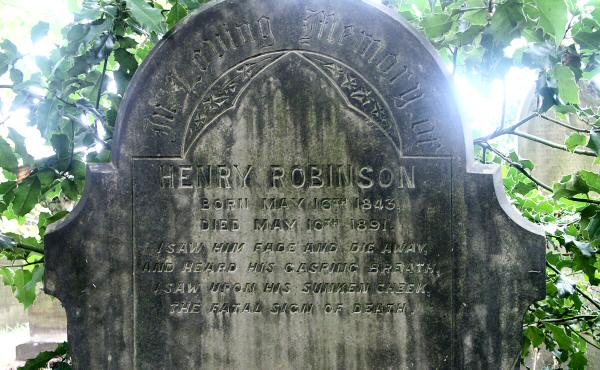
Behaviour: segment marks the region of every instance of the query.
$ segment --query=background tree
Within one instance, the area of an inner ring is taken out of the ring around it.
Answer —
[[[560,362],[572,369],[585,369],[587,348],[600,346],[600,303],[595,289],[600,281],[598,253],[600,242],[600,174],[583,170],[546,185],[531,173],[535,164],[501,145],[505,137],[519,136],[550,147],[589,157],[600,157],[600,107],[582,107],[579,96],[581,80],[590,80],[600,69],[600,0],[393,0],[384,2],[399,13],[427,36],[450,67],[452,74],[461,74],[486,86],[493,79],[502,79],[511,67],[529,67],[537,72],[537,110],[523,119],[513,121],[505,110],[493,133],[474,139],[477,160],[486,163],[494,162],[502,165],[507,193],[526,217],[546,226],[548,243],[547,256],[547,297],[530,308],[525,317],[523,355],[544,344]],[[110,161],[110,149],[117,111],[130,79],[155,44],[184,17],[205,2],[198,0],[83,0],[75,13],[74,21],[62,30],[63,41],[46,57],[35,57],[35,72],[24,71],[20,66],[25,56],[11,40],[0,41],[0,75],[8,76],[10,83],[0,85],[4,105],[12,104],[7,117],[0,116],[0,126],[15,112],[24,112],[29,126],[38,130],[52,148],[50,156],[38,160],[28,151],[23,134],[11,127],[0,137],[0,211],[5,219],[24,223],[27,216],[36,215],[38,235],[28,237],[14,233],[0,234],[0,255],[14,264],[0,269],[5,284],[11,286],[18,300],[27,308],[35,298],[36,287],[43,277],[44,235],[47,225],[64,217],[82,194],[85,178],[85,163]],[[570,129],[572,133],[562,142],[552,142],[523,132],[518,129],[533,118],[541,118]],[[56,353],[45,353],[25,367],[38,368],[52,357],[59,356],[56,366],[68,367],[64,346]],[[30,30],[33,41],[48,33],[49,24],[39,23]],[[583,129],[570,125],[567,114],[575,114],[588,125]],[[555,113],[558,119],[548,116],[549,111]]]

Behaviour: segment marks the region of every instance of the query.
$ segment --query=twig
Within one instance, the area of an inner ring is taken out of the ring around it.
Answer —
[[[76,108],[77,106],[77,105],[71,102],[67,101],[60,97],[61,96],[56,95],[56,98],[60,101],[66,105],[70,106],[71,107]]]
[[[537,136],[536,136],[515,130],[511,133],[513,134],[538,143],[557,149],[581,155],[595,157],[597,156],[595,152],[586,150],[575,149],[572,151],[569,150],[566,145],[557,144],[557,143],[546,140]]]
[[[17,265],[12,265],[4,266],[2,267],[16,268],[20,268],[30,266],[32,265],[44,263],[44,259],[43,258],[37,261],[31,262],[25,264]]]
[[[67,169],[71,169],[71,168],[73,161],[75,146],[75,133],[73,120],[71,120],[71,148],[70,153],[69,160],[68,164]]]
[[[517,169],[520,172],[532,181],[538,186],[543,188],[551,192],[554,190],[551,187],[536,178],[528,172],[525,169],[521,163],[515,162],[513,161],[504,154],[486,142],[487,143],[476,143],[481,146],[488,149],[497,155],[510,165]]]
[[[584,133],[588,133],[589,131],[590,130],[578,128],[563,122],[547,116],[543,114],[538,115],[544,119],[559,125],[570,129],[577,132]]]
[[[487,147],[482,147],[482,160],[485,165],[487,162]]]
[[[577,315],[575,316],[562,318],[550,319],[541,320],[542,322],[555,323],[559,323],[582,319],[586,320],[587,319],[596,319],[600,316],[596,315]]]
[[[1,83],[0,88],[6,89],[10,89],[14,87],[14,85],[10,85],[2,84]]]
[[[105,140],[100,137],[97,131],[97,130],[92,127],[85,125],[77,118],[70,114],[66,113],[64,115],[72,120],[76,121],[83,127],[84,127],[88,128],[90,132],[92,132],[96,140],[106,148],[110,148],[110,144],[108,144]]]
[[[10,119],[11,115],[10,114],[8,115],[4,118],[1,120],[0,121],[0,125],[2,125],[8,121]]]
[[[573,285],[573,286],[577,292],[585,298],[596,307],[600,310],[600,303],[588,295],[575,285]],[[561,272],[554,266],[547,261],[546,262],[546,266],[556,273],[557,274],[561,275]]]
[[[486,149],[488,149],[494,153],[510,165],[515,168],[538,186],[550,192],[553,192],[553,189],[548,185],[544,183],[540,180],[536,178],[524,168],[522,164],[517,162],[512,161],[510,158],[492,146],[487,142],[480,142],[475,144],[481,146],[485,152]],[[589,199],[574,197],[569,197],[565,199],[573,201],[585,203],[596,204],[600,204],[600,200]],[[484,161],[485,164],[485,158]]]
[[[500,125],[500,129],[503,129],[505,124],[506,116],[506,103],[507,99],[506,88],[506,78],[505,78],[502,80],[503,84],[503,91],[502,108],[501,121]]]
[[[481,6],[483,7],[471,7],[458,9],[453,12],[460,13],[465,13],[471,11],[487,10],[489,8]]]
[[[572,15],[565,30],[563,37],[561,41],[561,44],[567,37],[567,36],[573,25],[573,22],[576,17]]]
[[[457,62],[459,49],[460,49],[458,45],[453,51],[452,53],[453,55],[453,63],[452,76],[455,76],[456,71],[457,67]]]
[[[574,197],[568,197],[570,198],[565,198],[572,201],[594,204],[600,204],[600,201],[598,200],[582,198]]]
[[[496,130],[491,134],[474,140],[475,144],[489,141],[503,135],[515,133],[514,132],[517,128],[528,122],[539,115],[535,112],[526,117],[514,124],[508,127],[501,129]]]
[[[574,333],[584,340],[584,341],[597,349],[599,349],[600,351],[600,347],[599,346],[595,344],[590,341],[576,330],[574,329],[569,325],[567,325]]]
[[[95,107],[97,111],[99,108],[102,92],[107,67],[108,59],[108,55],[107,55],[104,60],[103,68],[100,80],[100,85],[99,85],[97,97]]]
[[[44,254],[44,249],[41,247],[34,246],[26,244],[21,243],[17,243],[15,246],[15,248],[17,248],[21,249],[38,253],[43,254]]]

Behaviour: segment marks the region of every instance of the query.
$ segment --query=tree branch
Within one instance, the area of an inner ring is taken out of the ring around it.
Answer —
[[[597,301],[588,295],[575,285],[574,284],[574,289],[582,296],[585,298],[597,308],[600,309],[600,302]],[[551,264],[547,261],[546,262],[546,266],[556,273],[556,274],[561,275],[561,274],[560,270]]]
[[[459,13],[465,13],[471,11],[487,10],[489,8],[482,6],[480,7],[471,7],[458,9],[454,10],[454,12]]]
[[[460,49],[458,45],[452,52],[453,56],[453,61],[452,76],[455,76],[456,71],[457,67],[457,62],[459,49]]]
[[[509,157],[492,146],[487,142],[477,143],[475,145],[479,145],[483,148],[484,154],[486,150],[490,150],[511,166],[515,168],[538,186],[550,192],[553,192],[553,188],[543,182],[535,177],[525,169],[521,163],[516,162],[512,161]],[[580,202],[585,203],[596,204],[600,204],[600,200],[589,199],[574,197],[569,197],[568,200]],[[484,162],[485,164],[485,157]]]
[[[501,121],[500,125],[500,129],[503,129],[505,124],[506,116],[506,105],[507,101],[506,86],[506,77],[504,77],[502,81],[503,85],[503,91],[502,108]]]
[[[557,149],[581,155],[587,156],[596,157],[596,153],[592,151],[585,150],[575,149],[571,151],[564,145],[558,144],[536,136],[515,130],[512,134],[516,135],[535,142]]]
[[[518,131],[516,130],[524,124],[537,117],[538,117],[577,132],[584,133],[589,133],[589,130],[575,127],[566,123],[537,112],[534,112],[514,124],[505,128],[502,125],[491,134],[486,136],[475,139],[474,143],[486,142],[501,136],[512,134],[519,136],[559,149],[568,151],[566,146],[551,142],[535,136]],[[596,156],[595,152],[576,150],[575,153],[585,155]]]
[[[574,333],[584,340],[584,341],[597,349],[599,349],[600,351],[600,347],[599,346],[595,344],[590,341],[576,330],[574,329],[569,325],[567,325]]]
[[[513,161],[504,154],[489,144],[490,143],[484,142],[486,143],[476,143],[484,148],[484,149],[488,149],[497,155],[506,162],[518,170],[538,186],[543,188],[551,192],[554,190],[551,187],[536,178],[528,172],[526,170],[521,163],[515,162]]]
[[[550,319],[541,320],[542,322],[555,323],[561,323],[575,320],[579,320],[583,319],[584,320],[591,319],[595,319],[599,317],[598,315],[577,315],[575,316],[562,318]]]
[[[562,41],[564,41],[567,37],[568,33],[569,33],[573,26],[573,21],[575,20],[576,16],[572,15],[574,16],[571,16],[568,22],[568,24],[565,30]]]
[[[89,128],[91,133],[92,132],[96,140],[106,148],[110,149],[110,145],[103,139],[99,136],[97,130],[92,127],[85,125],[77,118],[70,114],[66,113],[64,115],[72,120],[77,122],[83,127]]]
[[[589,130],[585,129],[578,128],[563,122],[547,116],[543,114],[538,115],[542,118],[546,120],[554,123],[572,130],[577,132],[584,133],[589,133]]]
[[[107,55],[104,60],[103,68],[100,80],[96,102],[95,107],[97,111],[99,108],[102,92],[104,81],[106,74],[108,59],[108,55]]]
[[[20,268],[29,266],[37,264],[41,264],[44,263],[44,259],[43,258],[37,261],[31,262],[25,264],[17,265],[12,265],[4,266],[2,267],[16,268]]]
[[[17,248],[25,250],[42,254],[44,254],[44,248],[30,245],[21,243],[17,243],[15,246],[15,248]]]
[[[489,141],[494,139],[500,136],[508,134],[513,134],[516,129],[539,115],[536,111],[516,123],[508,127],[504,128],[500,128],[495,131],[491,134],[486,136],[475,139],[474,142],[476,144]]]

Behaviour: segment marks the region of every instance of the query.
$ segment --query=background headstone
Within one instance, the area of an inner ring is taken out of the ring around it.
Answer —
[[[578,155],[553,148],[519,137],[518,142],[518,153],[520,157],[530,160],[536,165],[532,173],[543,182],[551,186],[555,182],[560,181],[562,177],[583,170],[600,171],[600,166],[595,161],[594,157]],[[541,118],[536,118],[521,127],[522,131],[562,145],[566,138],[574,131]],[[581,108],[598,107],[600,103],[600,92],[594,83],[579,81]],[[535,364],[537,368],[559,369],[560,365],[555,362],[553,355],[542,348],[538,353],[530,355],[526,362],[531,367]],[[523,119],[536,110],[537,105],[535,92],[531,92],[524,104],[519,119]],[[587,351],[588,367],[591,369],[600,368],[600,350],[588,345]],[[566,123],[575,127],[590,130],[590,125],[580,120],[576,114],[568,114]],[[548,116],[555,119],[564,120],[551,112],[547,112]],[[584,279],[583,274],[580,278]]]
[[[16,326],[25,324],[27,321],[27,316],[22,304],[17,301],[10,287],[0,284],[0,330],[5,330]]]
[[[27,317],[29,326],[30,340],[17,346],[16,349],[16,359],[20,361],[24,361],[37,356],[40,352],[52,350],[56,349],[57,345],[66,341],[67,324],[65,311],[58,300],[41,292],[38,294],[34,303],[27,311]]]
[[[531,302],[544,296],[544,239],[534,226],[519,218],[505,197],[497,168],[473,166],[468,159],[460,120],[445,73],[428,43],[388,10],[362,1],[332,0],[215,1],[185,20],[154,49],[132,81],[120,109],[111,164],[89,166],[86,193],[73,212],[46,235],[46,290],[65,303],[69,325],[69,341],[75,369],[413,369],[516,368],[520,357],[522,316]]]
[[[518,152],[521,157],[531,160],[535,165],[533,174],[545,183],[551,186],[553,182],[559,182],[562,177],[576,172],[582,169],[600,171],[600,166],[594,163],[594,157],[582,156],[557,149],[519,137],[518,142]],[[536,118],[523,125],[519,130],[562,145],[565,140],[573,131],[568,128],[558,125],[542,118]],[[600,103],[600,95],[597,89],[590,83],[586,85],[580,84],[581,89],[580,98],[582,107],[597,107]],[[524,118],[536,110],[537,106],[535,94],[531,93],[524,103],[520,119]],[[575,127],[590,130],[590,125],[583,122],[574,114],[569,114],[567,123]],[[548,117],[561,120],[551,112],[547,112]]]

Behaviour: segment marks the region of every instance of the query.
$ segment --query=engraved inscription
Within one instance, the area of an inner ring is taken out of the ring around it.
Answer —
[[[175,122],[175,116],[177,112],[175,108],[170,109],[164,106],[159,103],[155,103],[153,106],[153,110],[151,116],[145,120],[144,127],[148,129],[152,132],[157,135],[167,135],[173,130],[173,126]]]
[[[203,72],[207,70],[214,60],[223,58],[229,51],[237,49],[249,44],[255,44],[260,48],[266,48],[274,45],[275,39],[271,25],[271,19],[266,16],[262,16],[254,22],[246,22],[231,24],[224,24],[214,27],[212,32],[208,33],[199,46],[192,52],[192,59],[197,68]]]
[[[155,192],[162,197],[169,197],[182,191],[193,197],[190,206],[199,212],[200,217],[193,220],[196,238],[185,240],[147,240],[137,263],[139,276],[164,276],[152,283],[149,293],[156,297],[172,297],[167,314],[177,316],[219,314],[234,315],[279,314],[310,315],[324,314],[377,316],[417,314],[421,309],[411,297],[422,300],[418,305],[426,304],[433,290],[439,289],[440,278],[449,273],[448,266],[440,262],[440,247],[430,241],[411,239],[406,228],[408,219],[400,221],[405,212],[420,212],[398,198],[373,196],[346,197],[343,189],[350,187],[364,191],[376,190],[375,194],[389,188],[412,194],[425,184],[433,185],[414,164],[390,167],[382,166],[337,164],[293,166],[266,164],[186,164],[156,162],[139,173],[148,182],[156,184]],[[265,196],[269,189],[305,191],[301,197]],[[227,211],[228,218],[209,217],[216,210]],[[337,196],[317,196],[328,189],[335,189]],[[248,231],[259,235],[255,242],[247,239]],[[324,302],[311,302],[315,296],[327,297]],[[264,298],[253,302],[252,296],[259,292]],[[346,239],[331,235],[354,235]],[[237,298],[232,301],[226,297],[233,293]],[[196,190],[202,190],[201,197],[196,198]],[[297,217],[281,217],[288,212]]]

